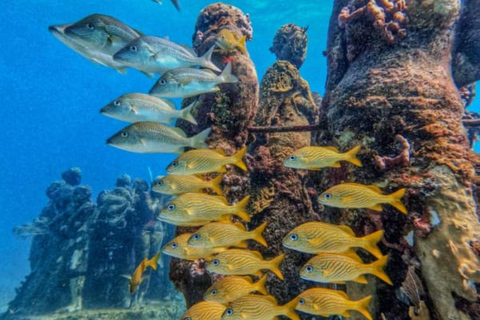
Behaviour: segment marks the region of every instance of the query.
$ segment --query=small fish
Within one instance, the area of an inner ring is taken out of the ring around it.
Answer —
[[[283,163],[287,167],[299,169],[318,170],[322,168],[331,167],[337,168],[341,167],[340,161],[347,161],[357,166],[362,167],[362,164],[356,156],[362,146],[358,146],[345,153],[340,153],[335,147],[327,147],[309,146],[297,150],[291,155],[286,158]]]
[[[65,24],[63,25],[55,25],[49,27],[49,31],[59,40],[67,46],[73,50],[86,58],[95,64],[99,64],[114,69],[121,74],[126,74],[126,67],[122,64],[118,62],[114,61],[112,55],[100,52],[102,51],[90,49],[81,44],[77,41],[70,37],[65,34],[65,29],[73,24]]]
[[[211,131],[210,127],[195,136],[188,138],[180,128],[170,127],[154,122],[138,122],[132,124],[121,130],[107,140],[107,144],[120,149],[132,152],[141,153],[175,153],[179,154],[183,152],[185,147],[200,148],[209,148],[205,141]]]
[[[130,94],[125,94],[111,102],[100,110],[100,113],[106,116],[119,120],[132,123],[146,121],[158,122],[166,124],[174,124],[176,118],[183,119],[191,123],[196,125],[197,123],[191,112],[192,108],[195,106],[195,102],[181,110],[176,110],[175,105],[173,102],[145,94],[137,93],[128,93]]]
[[[140,33],[136,31],[127,25],[115,18],[110,16],[98,14],[92,14],[69,26],[64,30],[65,35],[76,41],[82,45],[90,49],[99,51],[113,56],[116,52],[124,47],[133,40],[140,37]]]
[[[246,231],[245,226],[240,223],[210,223],[202,227],[194,233],[188,241],[188,244],[194,247],[210,248],[217,247],[233,247],[246,248],[248,247],[247,240],[254,240],[266,247],[269,247],[262,235],[268,223],[264,222],[263,224],[253,231]]]
[[[250,196],[247,196],[234,205],[230,205],[225,197],[196,193],[185,193],[170,201],[168,205],[161,210],[158,219],[165,222],[179,226],[201,226],[213,221],[222,221],[229,222],[231,216],[236,215],[249,223],[250,217],[246,210]]]
[[[214,283],[204,294],[204,300],[209,301],[226,304],[255,291],[259,292],[264,295],[268,295],[269,294],[265,287],[268,276],[266,273],[258,282],[254,283],[249,276],[228,276]]]
[[[243,161],[243,159],[247,150],[246,145],[233,156],[226,156],[224,152],[220,150],[192,150],[184,153],[167,166],[166,172],[170,174],[185,175],[201,174],[205,173],[218,172],[222,173],[227,171],[225,167],[227,165],[235,165],[244,171],[248,171],[246,165]]]
[[[123,47],[123,48],[114,54],[113,59],[125,65],[142,71],[150,74],[155,73],[162,74],[170,70],[180,68],[188,68],[198,66],[210,69],[217,72],[222,71],[210,60],[214,49],[214,45],[202,56],[199,58],[192,48],[180,45],[165,38],[150,36],[143,36],[134,39]]]
[[[183,98],[190,97],[205,93],[220,91],[219,84],[230,83],[238,83],[238,78],[232,74],[232,67],[230,62],[225,68],[219,76],[210,70],[205,69],[181,68],[170,70],[164,73],[148,93],[161,97]]]
[[[340,208],[368,208],[377,211],[382,211],[382,207],[381,204],[390,204],[404,214],[407,214],[407,210],[400,200],[405,195],[405,189],[401,189],[389,195],[383,195],[381,189],[373,185],[365,185],[354,183],[346,183],[344,184],[337,185],[322,193],[318,198],[318,202],[324,205]]]
[[[224,305],[214,302],[206,301],[202,301],[190,307],[182,316],[180,320],[220,320],[223,313],[226,308]]]
[[[378,260],[370,264],[364,264],[362,260],[354,253],[322,253],[309,260],[301,270],[300,275],[302,279],[317,282],[343,284],[347,281],[352,281],[364,284],[368,283],[367,279],[364,276],[364,274],[372,274],[389,284],[393,286],[393,283],[385,272],[384,268],[388,260],[388,256],[384,256]]]
[[[223,195],[220,185],[224,176],[220,174],[215,178],[209,181],[205,181],[193,175],[168,175],[164,177],[158,178],[153,182],[152,190],[155,192],[171,195],[177,195],[185,193],[194,193],[199,192],[201,193],[203,189],[210,189],[219,195]]]
[[[196,248],[189,246],[187,242],[191,235],[190,233],[186,233],[178,236],[174,239],[167,243],[162,249],[162,253],[177,258],[186,260],[193,261],[200,259],[211,259],[214,255],[227,250],[228,248],[224,248],[220,247],[207,249],[205,248]]]
[[[296,305],[296,301],[294,300],[282,306],[279,306],[274,296],[265,296],[249,294],[229,303],[220,320],[241,320],[245,319],[252,320],[269,320],[276,319],[277,316],[285,316],[293,320],[300,320],[300,318],[294,309]]]
[[[320,222],[307,222],[295,228],[285,236],[282,242],[284,247],[294,250],[306,253],[317,254],[325,252],[343,253],[346,252],[354,252],[352,248],[361,248],[366,250],[379,259],[384,256],[376,244],[383,238],[384,233],[383,229],[364,237],[357,238],[350,227],[343,225],[337,225]]]
[[[283,260],[285,255],[283,254],[269,261],[263,260],[263,257],[260,252],[241,249],[230,249],[223,252],[214,257],[214,259],[208,262],[206,267],[208,271],[219,274],[228,275],[247,275],[262,276],[261,270],[269,270],[275,274],[279,278],[283,281],[283,275],[279,268],[279,266]]]
[[[302,293],[295,299],[297,303],[295,309],[302,312],[313,315],[318,315],[323,317],[327,317],[335,315],[340,315],[344,317],[350,317],[350,311],[357,311],[364,315],[369,320],[374,320],[367,309],[372,297],[370,296],[358,301],[351,301],[347,295],[347,294],[341,291],[323,288],[313,288],[307,290]]]
[[[180,4],[179,5],[179,0],[171,0],[172,3],[179,12],[181,11]],[[151,0],[153,1],[161,5],[162,5],[162,0]]]
[[[228,29],[223,29],[216,35],[216,42],[215,42],[217,46],[224,50],[231,51],[238,49],[243,55],[247,55],[246,44],[247,37],[244,35],[239,39],[235,33]]]
[[[143,280],[144,280],[143,275],[149,266],[150,267],[154,270],[157,270],[157,264],[160,257],[160,253],[157,253],[153,258],[149,260],[146,258],[139,264],[135,270],[130,278],[129,292],[132,293],[136,291]]]

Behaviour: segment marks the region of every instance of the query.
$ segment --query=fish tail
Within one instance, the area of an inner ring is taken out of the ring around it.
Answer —
[[[266,282],[268,278],[268,274],[264,274],[261,278],[255,285],[255,290],[259,292],[264,295],[269,295],[269,294],[265,286]]]
[[[230,61],[225,67],[221,74],[219,75],[220,81],[220,83],[236,83],[239,81],[237,77],[236,76],[232,74],[232,66]]]
[[[380,242],[384,235],[384,230],[380,230],[362,238],[363,242],[363,244],[362,248],[366,250],[376,257],[378,259],[384,256],[377,245],[378,242]]]
[[[198,124],[196,120],[191,113],[192,110],[195,105],[196,105],[197,101],[196,101],[192,103],[187,107],[181,110],[182,119],[183,119],[195,125],[197,125]]]
[[[285,255],[286,254],[282,254],[277,257],[269,261],[268,260],[269,267],[268,269],[276,275],[279,279],[284,280],[283,274],[282,273],[280,269],[280,265],[284,259]]]
[[[361,149],[361,145],[359,145],[353,148],[349,151],[344,154],[348,156],[349,157],[345,160],[359,167],[362,167],[362,165],[361,161],[357,158],[357,154],[360,150]]]
[[[234,155],[231,157],[233,161],[232,165],[233,164],[235,165],[244,171],[248,171],[246,164],[243,161],[243,159],[246,153],[248,147],[244,146]]]
[[[153,270],[157,270],[157,264],[161,254],[159,251],[153,258],[148,261],[147,266],[150,266]]]
[[[371,315],[368,310],[368,306],[370,303],[372,297],[370,296],[367,297],[358,301],[354,301],[353,304],[354,304],[352,307],[363,315],[369,320],[373,320],[372,316]]]
[[[370,264],[371,269],[371,273],[382,280],[390,285],[393,285],[392,281],[386,273],[384,269],[388,261],[388,255],[385,255],[378,260]]]
[[[252,231],[253,237],[251,238],[264,246],[264,247],[268,247],[268,245],[262,234],[263,234],[264,231],[267,225],[267,222],[264,222],[264,223],[254,230]]]
[[[250,197],[248,194],[246,197],[245,197],[236,204],[235,207],[236,210],[235,215],[239,216],[242,219],[247,222],[250,222],[250,216],[248,212],[247,213],[247,208]]]
[[[213,52],[215,47],[215,44],[210,47],[210,48],[204,55],[199,58],[200,60],[200,64],[201,66],[212,70],[217,72],[221,72],[221,70],[211,61]]]
[[[203,131],[192,137],[191,140],[192,145],[190,145],[194,148],[201,149],[207,149],[209,148],[205,141],[210,134],[211,132],[211,128],[208,128]]]
[[[296,312],[295,309],[297,305],[298,301],[298,298],[294,298],[294,299],[279,308],[282,308],[282,315],[283,315],[293,320],[301,320],[299,316]]]
[[[176,9],[180,12],[181,12],[180,3],[179,5],[179,0],[172,0],[172,2]]]
[[[243,55],[246,55],[247,54],[246,45],[246,41],[247,39],[246,35],[243,35],[241,39],[239,41],[239,49]]]
[[[407,189],[403,188],[387,196],[391,199],[390,200],[389,204],[393,206],[397,209],[404,214],[407,214],[407,210],[403,203],[402,204],[401,199],[405,194],[406,190]]]
[[[209,186],[207,187],[211,189],[218,195],[223,195],[222,189],[221,189],[220,185],[223,179],[223,174],[219,174],[217,177],[209,181]]]

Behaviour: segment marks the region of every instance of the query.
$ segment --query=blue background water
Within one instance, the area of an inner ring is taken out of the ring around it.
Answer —
[[[13,297],[13,290],[28,272],[28,259],[29,242],[15,238],[11,231],[13,227],[31,221],[48,201],[44,191],[51,181],[59,179],[62,172],[69,167],[78,166],[83,170],[83,183],[92,185],[95,193],[113,187],[116,177],[124,173],[149,180],[149,167],[155,175],[163,174],[165,166],[174,158],[170,155],[147,155],[130,153],[107,146],[105,140],[127,124],[101,116],[98,112],[101,107],[121,94],[129,92],[147,92],[153,84],[152,80],[132,69],[125,77],[112,70],[91,63],[62,44],[46,30],[49,25],[73,22],[92,13],[101,13],[114,16],[146,34],[161,36],[168,35],[172,41],[190,44],[198,12],[205,6],[216,1],[200,0],[181,0],[183,12],[177,12],[168,0],[161,7],[149,0],[85,0],[81,1],[21,0],[7,0],[0,12],[0,32],[4,37],[0,58],[0,78],[3,106],[0,110],[3,143],[0,155],[1,172],[0,179],[0,256],[4,262],[0,264],[0,305]],[[254,31],[254,40],[248,43],[248,48],[260,78],[276,58],[269,51],[276,30],[284,24],[292,22],[302,26],[310,26],[308,58],[301,70],[303,77],[309,81],[312,89],[323,94],[326,75],[326,60],[321,53],[325,49],[332,2],[328,0],[273,1],[269,0],[231,0],[231,4],[250,14]]]

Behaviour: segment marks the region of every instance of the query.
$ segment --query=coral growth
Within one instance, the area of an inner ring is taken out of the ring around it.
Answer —
[[[290,23],[281,27],[277,32],[274,38],[272,47],[269,50],[276,55],[277,60],[284,60],[289,62],[299,69],[305,60],[307,55],[308,43],[308,38],[306,33],[309,27],[299,27],[294,24]]]

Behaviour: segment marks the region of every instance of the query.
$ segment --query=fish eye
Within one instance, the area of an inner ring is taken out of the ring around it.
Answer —
[[[130,48],[130,51],[136,52],[137,50],[137,46],[133,45],[131,46],[130,46],[129,50]]]
[[[292,234],[291,236],[290,234],[290,239],[293,241],[297,241],[298,239],[298,235],[296,234]]]
[[[165,85],[166,84],[166,80],[162,78],[162,79],[159,80],[159,84],[161,85]]]
[[[226,312],[227,315],[230,316],[233,314],[233,310],[231,309],[227,309]]]
[[[174,249],[178,247],[178,243],[175,242],[171,244],[171,247]]]
[[[182,320],[191,320],[191,318],[189,317],[185,318]]]
[[[324,195],[327,200],[331,199],[332,195],[329,193],[327,193]]]
[[[304,305],[305,304],[305,300],[302,298],[300,299],[298,300],[300,301],[298,301],[300,305]]]
[[[175,167],[179,166],[178,165],[178,163],[179,162],[176,161],[172,162],[172,166]]]
[[[125,131],[121,133],[122,137],[128,137],[128,132]]]
[[[163,186],[163,184],[164,184],[162,180],[158,180],[157,185],[159,186]]]
[[[217,290],[212,290],[211,293],[211,295],[215,296],[217,294]]]
[[[212,263],[214,266],[218,266],[220,263],[218,259],[216,259],[212,261]]]
[[[88,29],[93,30],[95,29],[94,25],[91,23],[87,23],[86,26]]]
[[[297,159],[295,155],[291,155],[293,156],[290,156],[290,160],[293,161],[295,161]]]
[[[310,273],[313,271],[313,267],[309,265],[309,266],[306,267],[306,271]]]
[[[116,106],[120,106],[120,102],[121,101],[117,100],[115,101],[114,102],[115,107]]]
[[[198,234],[194,234],[193,237],[194,240],[199,240],[200,239],[200,235]]]
[[[173,204],[170,204],[170,206],[169,204],[167,208],[169,208],[167,209],[171,211],[175,209],[175,205]]]

